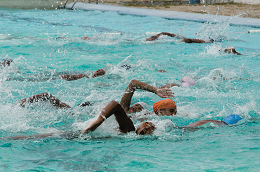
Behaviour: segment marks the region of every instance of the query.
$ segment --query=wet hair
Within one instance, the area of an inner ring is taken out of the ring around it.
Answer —
[[[131,66],[129,65],[125,65],[127,64],[121,66],[121,67],[126,69],[127,70],[131,69]]]
[[[83,102],[78,105],[78,106],[83,107],[88,106],[92,106],[94,104],[92,102],[86,101],[87,102]]]
[[[6,65],[9,66],[10,66],[10,63],[14,61],[11,59],[2,59],[4,60],[0,63],[5,67]]]

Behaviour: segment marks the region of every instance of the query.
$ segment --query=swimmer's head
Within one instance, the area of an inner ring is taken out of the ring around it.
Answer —
[[[94,104],[92,102],[86,101],[87,102],[83,102],[78,105],[78,106],[83,107],[88,106],[92,106]]]
[[[155,127],[155,125],[151,122],[144,122],[137,128],[136,133],[136,134],[141,135],[150,134],[154,131]]]
[[[242,119],[239,115],[235,114],[232,114],[228,116],[221,121],[225,122],[227,124],[235,124]]]
[[[92,74],[92,78],[98,77],[104,75],[105,74],[105,70],[103,69],[99,69]]]
[[[158,115],[163,116],[167,116],[176,115],[177,111],[177,109],[176,105],[174,101],[170,99],[166,99],[164,100],[159,101],[155,103],[154,103],[153,107],[153,111]]]
[[[11,59],[5,59],[0,63],[5,67],[6,66],[10,66],[11,62],[13,62],[13,60]]]
[[[140,102],[136,103],[132,106],[129,108],[128,112],[130,113],[134,113],[139,112],[146,108],[147,106],[147,104],[143,102]]]
[[[129,65],[125,65],[127,64],[120,66],[126,70],[127,70],[131,69],[131,66]]]
[[[186,76],[182,78],[182,85],[180,86],[185,87],[190,87],[196,84],[196,82],[189,77]]]

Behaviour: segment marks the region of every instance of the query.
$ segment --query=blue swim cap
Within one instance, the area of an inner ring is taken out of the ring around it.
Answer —
[[[238,115],[236,114],[232,114],[223,119],[223,123],[224,122],[227,124],[236,124],[239,120],[243,119]]]

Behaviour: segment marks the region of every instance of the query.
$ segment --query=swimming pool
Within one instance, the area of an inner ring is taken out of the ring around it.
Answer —
[[[198,82],[196,86],[188,88],[180,87],[173,87],[174,97],[178,110],[178,115],[173,117],[144,116],[144,111],[138,114],[155,123],[157,130],[150,136],[138,136],[133,133],[125,134],[117,134],[112,127],[116,125],[115,119],[110,118],[94,132],[78,139],[70,140],[62,138],[53,138],[26,140],[0,140],[1,154],[1,169],[8,171],[145,171],[259,171],[259,110],[259,78],[260,70],[259,65],[260,49],[259,42],[260,34],[248,34],[247,31],[255,28],[244,26],[237,27],[229,25],[229,21],[214,24],[167,19],[156,17],[144,17],[118,14],[111,12],[70,10],[21,10],[1,9],[0,13],[2,29],[0,33],[1,59],[10,58],[14,60],[10,67],[0,67],[0,78],[1,98],[0,105],[1,137],[20,135],[27,135],[69,130],[73,131],[85,129],[107,103],[113,100],[119,101],[129,82],[134,78],[155,86],[159,86],[172,82],[180,83],[182,76],[189,76]],[[220,120],[232,113],[242,115],[243,119],[238,125],[226,127],[217,127],[210,124],[196,131],[176,130],[173,126],[183,126],[200,119],[206,119],[210,118]],[[34,104],[25,109],[15,105],[19,100],[43,92],[48,92],[74,108],[64,110],[56,109],[47,104]],[[224,40],[211,44],[186,44],[175,38],[163,37],[153,42],[146,42],[145,38],[162,31],[176,33],[186,37],[206,39],[211,38]],[[89,75],[100,67],[106,69],[106,75],[96,78],[86,78],[74,81],[59,80],[58,73],[84,73]],[[148,92],[137,91],[132,100],[132,104],[141,101],[148,103],[150,112],[154,102],[161,100],[158,96]],[[234,46],[243,56],[227,54],[218,49]],[[76,106],[83,101],[92,101],[94,106],[84,107]],[[81,40],[80,36],[91,36],[92,40]],[[129,70],[119,67],[125,64],[132,66]],[[156,72],[157,68],[169,71],[165,73]],[[141,123],[137,118],[133,123],[137,126]],[[233,79],[223,80],[220,76]],[[64,39],[54,39],[58,37],[64,37]]]

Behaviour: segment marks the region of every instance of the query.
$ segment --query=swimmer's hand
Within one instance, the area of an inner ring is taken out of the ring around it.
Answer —
[[[175,96],[173,94],[175,93],[171,92],[171,89],[157,88],[156,93],[159,97],[164,98],[170,98]]]

